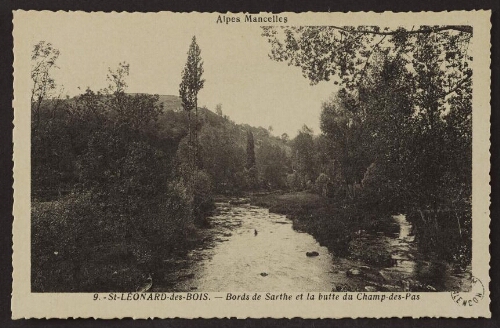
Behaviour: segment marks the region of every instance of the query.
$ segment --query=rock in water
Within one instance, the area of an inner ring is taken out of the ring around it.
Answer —
[[[361,271],[358,269],[349,269],[346,273],[347,276],[357,276],[361,275]]]
[[[247,198],[238,198],[240,199],[231,200],[230,199],[229,204],[234,205],[241,205],[249,203],[249,199]]]
[[[437,291],[436,288],[432,287],[434,286],[426,285],[425,288],[429,291],[435,292]]]
[[[351,290],[352,290],[348,285],[344,284],[339,284],[333,287],[335,288],[331,290],[333,291],[331,292],[345,292]]]
[[[306,252],[306,256],[309,257],[314,257],[319,255],[319,253],[315,251],[311,251],[313,252]]]
[[[407,292],[411,290],[410,289],[411,284],[409,280],[402,280],[401,282],[402,288],[403,286],[403,291]]]
[[[146,284],[137,288],[136,291],[139,293],[143,293],[148,291],[152,286],[152,278],[150,274],[147,279],[147,280]]]

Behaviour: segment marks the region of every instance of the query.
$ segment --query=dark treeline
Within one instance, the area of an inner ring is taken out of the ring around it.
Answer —
[[[317,193],[329,203],[317,220],[305,222],[301,227],[322,241],[336,240],[337,249],[347,249],[351,230],[361,226],[350,224],[402,213],[414,224],[416,237],[431,256],[453,261],[463,268],[470,263],[471,245],[472,114],[470,57],[466,53],[472,33],[466,29],[434,29],[385,31],[370,27],[359,28],[310,27],[306,28],[263,28],[272,46],[271,58],[298,66],[313,83],[333,79],[339,91],[323,104],[320,120],[322,133],[316,135],[305,124],[294,139],[287,135],[273,136],[271,128],[257,128],[231,121],[220,103],[213,111],[198,106],[197,95],[204,85],[201,52],[193,37],[179,91],[180,97],[126,93],[129,66],[123,63],[108,72],[108,88],[98,91],[87,90],[77,97],[62,99],[55,94],[56,86],[50,75],[60,53],[48,43],[41,42],[33,49],[32,138],[32,285],[34,291],[85,291],[130,290],[149,275],[160,280],[165,260],[179,255],[200,242],[199,229],[207,224],[205,218],[214,209],[214,195],[238,195],[266,191]],[[315,209],[304,206],[299,211],[311,216]]]

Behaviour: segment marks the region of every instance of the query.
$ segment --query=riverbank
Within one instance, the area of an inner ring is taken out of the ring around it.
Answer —
[[[332,254],[343,257],[348,257],[379,267],[389,266],[393,263],[391,256],[384,247],[366,247],[362,242],[357,242],[360,236],[366,233],[374,234],[393,235],[399,233],[399,227],[390,215],[380,215],[348,203],[337,203],[332,199],[306,192],[294,192],[282,194],[259,194],[250,196],[250,201],[252,205],[268,208],[270,212],[286,215],[293,223],[293,228],[298,231],[309,233],[322,245],[326,246]]]
[[[85,194],[75,194],[53,201],[44,202],[32,201],[31,232],[31,242],[32,292],[127,292],[139,290],[151,277],[155,285],[162,280],[165,273],[172,269],[171,263],[184,258],[189,251],[204,244],[207,234],[206,230],[193,224],[177,225],[170,224],[170,217],[151,212],[146,216],[127,217],[121,213],[117,213],[110,203],[96,203]]]

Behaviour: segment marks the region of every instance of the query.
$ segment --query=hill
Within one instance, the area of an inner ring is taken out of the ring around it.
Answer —
[[[182,106],[181,101],[179,97],[174,95],[159,95],[159,102],[163,105],[165,110],[174,110],[172,111],[182,110]]]
[[[219,126],[222,124],[229,123],[237,128],[246,139],[246,133],[249,129],[253,133],[256,140],[256,144],[266,141],[277,145],[284,144],[279,137],[271,135],[269,131],[262,127],[256,127],[245,124],[238,124],[230,120],[229,116],[220,116],[206,107],[199,107],[198,112],[199,118],[202,124],[208,124],[212,126]],[[182,106],[180,98],[174,95],[159,95],[159,103],[163,105],[164,111],[164,115],[170,111],[177,112],[182,112]],[[168,118],[171,115],[167,114]]]
[[[241,183],[239,176],[244,172],[247,159],[246,150],[250,131],[254,142],[257,169],[259,178],[263,186],[274,188],[285,188],[286,173],[290,171],[291,166],[289,162],[291,152],[289,143],[281,138],[274,136],[266,129],[262,127],[254,127],[247,124],[237,124],[225,115],[219,115],[204,106],[198,109],[198,134],[201,160],[204,168],[212,178],[214,186],[217,192],[227,192],[235,189],[245,189],[236,186]],[[177,144],[181,148],[182,140],[188,135],[189,123],[186,113],[181,110],[181,102],[179,97],[171,95],[159,95],[159,102],[164,104],[164,110],[158,120],[158,128],[165,145],[170,144],[173,152]],[[192,114],[192,127],[195,119]]]
[[[174,95],[159,95],[159,103],[164,105],[163,106],[166,111],[178,111],[182,110],[182,106],[181,101],[179,97]],[[146,93],[126,93],[130,95],[144,94]]]

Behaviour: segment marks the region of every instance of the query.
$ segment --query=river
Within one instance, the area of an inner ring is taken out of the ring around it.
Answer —
[[[433,291],[468,290],[469,272],[454,272],[449,264],[422,260],[411,234],[411,225],[403,215],[395,216],[394,221],[399,227],[399,233],[394,235],[360,232],[359,237],[361,242],[374,247],[385,247],[390,253],[394,263],[389,267],[376,268],[356,260],[335,257],[309,234],[296,231],[292,228],[292,221],[283,215],[271,213],[266,209],[253,206],[248,204],[234,205],[227,203],[217,203],[217,213],[209,218],[210,226],[205,232],[207,236],[206,241],[179,260],[165,260],[167,269],[162,283],[154,285],[153,291],[205,291],[209,292],[240,291],[254,292],[275,291],[297,292],[310,291]]]

